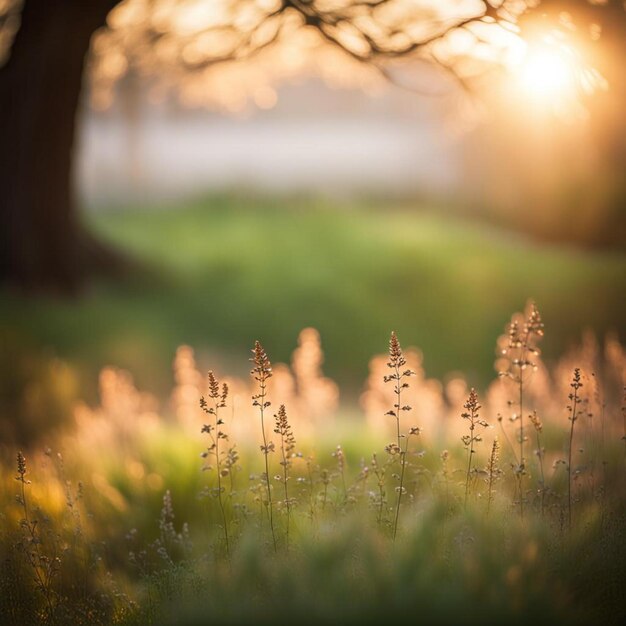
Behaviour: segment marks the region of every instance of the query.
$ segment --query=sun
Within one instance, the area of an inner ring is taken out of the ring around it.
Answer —
[[[511,57],[506,85],[506,91],[521,111],[554,115],[564,120],[577,121],[588,117],[588,99],[600,91],[609,90],[609,83],[595,65],[593,55],[585,41],[562,29],[553,29],[541,32],[537,31],[529,37],[520,37]]]
[[[576,52],[573,48],[543,44],[529,44],[518,74],[520,86],[527,96],[536,100],[544,100],[565,99],[575,96],[577,88],[577,75],[580,68]]]

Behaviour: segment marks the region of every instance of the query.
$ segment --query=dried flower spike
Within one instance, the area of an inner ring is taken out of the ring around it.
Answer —
[[[25,476],[27,471],[26,466],[26,461],[23,454],[20,450],[17,454],[17,475],[15,478],[16,480],[25,484],[29,484],[29,481],[25,479]]]
[[[578,417],[579,404],[582,402],[578,392],[582,387],[580,368],[575,368],[571,384],[570,385],[573,390],[568,396],[571,404],[567,406],[569,413],[569,419],[571,423],[569,440],[568,455],[568,525],[571,531],[572,515],[572,457],[574,433],[574,425]]]
[[[479,403],[477,394],[474,388],[472,388],[468,398],[464,405],[465,410],[461,415],[462,418],[470,422],[469,429],[469,434],[461,437],[462,441],[468,452],[468,466],[466,475],[465,498],[465,507],[467,507],[467,501],[469,493],[470,481],[472,470],[472,460],[475,452],[474,447],[475,443],[482,441],[482,436],[475,431],[479,425],[484,428],[489,426],[486,422],[480,418],[479,412],[482,407]]]
[[[263,443],[261,450],[264,456],[265,466],[265,485],[267,493],[267,506],[274,550],[277,551],[277,545],[273,520],[273,508],[269,470],[269,453],[274,451],[275,448],[273,442],[268,442],[265,431],[264,420],[264,412],[271,404],[267,399],[267,381],[272,375],[271,363],[264,349],[259,341],[255,341],[254,347],[252,351],[253,355],[251,359],[255,366],[250,373],[258,384],[258,392],[252,396],[252,406],[258,407],[260,417]]]
[[[501,471],[498,466],[499,458],[500,445],[497,437],[495,437],[492,446],[486,469],[487,475],[486,481],[488,485],[487,508],[487,514],[489,514],[494,493],[494,485],[501,473]]]
[[[396,536],[401,500],[404,490],[404,479],[409,436],[419,434],[419,428],[412,427],[407,436],[400,433],[400,418],[401,412],[409,412],[413,407],[402,403],[402,391],[410,386],[404,379],[415,374],[409,369],[402,369],[406,364],[406,360],[403,354],[401,346],[395,331],[392,331],[389,342],[389,360],[386,366],[394,371],[390,374],[383,377],[384,382],[394,382],[395,401],[392,409],[385,413],[396,419],[396,443],[391,444],[384,449],[392,456],[399,456],[401,466],[399,486],[397,490],[398,495],[393,528],[393,535],[394,541]],[[403,437],[405,441],[405,445],[403,450],[401,443]]]
[[[268,379],[272,376],[272,372],[271,363],[264,349],[258,340],[257,340],[252,351],[253,356],[250,360],[254,363],[255,367],[252,369],[251,373],[259,383]]]
[[[221,429],[224,423],[219,414],[220,409],[225,408],[229,390],[227,384],[223,382],[221,389],[213,371],[208,372],[208,382],[209,398],[213,401],[211,407],[203,396],[200,400],[200,406],[205,413],[213,417],[213,423],[203,425],[201,432],[210,435],[210,446],[201,454],[202,458],[215,457],[217,480],[217,486],[209,492],[217,496],[222,517],[225,539],[226,553],[230,558],[230,545],[228,529],[228,521],[223,499],[224,488],[221,479],[229,474],[229,469],[226,463],[229,454],[220,449],[220,441],[228,441],[228,435]],[[212,469],[209,465],[202,469]]]
[[[524,501],[523,478],[525,471],[524,443],[526,439],[524,431],[524,391],[530,374],[538,368],[540,353],[537,343],[544,336],[544,324],[535,303],[531,301],[528,306],[526,315],[520,314],[515,314],[506,328],[505,344],[500,353],[506,363],[505,368],[498,373],[501,377],[510,379],[517,388],[517,399],[509,401],[510,406],[517,405],[518,410],[511,415],[511,421],[519,421],[519,459],[516,460],[520,510],[520,517],[524,517]]]

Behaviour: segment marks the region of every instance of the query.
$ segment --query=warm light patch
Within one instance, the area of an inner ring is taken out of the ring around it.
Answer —
[[[558,29],[553,29],[522,40],[523,45],[518,48],[510,67],[510,77],[508,90],[516,103],[526,113],[530,106],[535,116],[539,113],[549,116],[555,115],[564,121],[576,123],[587,118],[589,114],[586,99],[599,91],[607,90],[610,85],[594,65],[594,56],[584,41],[576,37],[574,33]]]
[[[521,67],[520,80],[523,90],[532,98],[549,100],[567,98],[575,95],[577,84],[577,75],[579,68],[575,52],[568,48],[543,45],[541,46],[529,46]]]

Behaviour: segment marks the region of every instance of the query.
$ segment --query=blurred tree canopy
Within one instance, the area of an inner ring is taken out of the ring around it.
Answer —
[[[562,22],[565,13],[611,33],[613,45],[623,45],[624,14],[622,0],[569,0],[304,0],[90,0],[84,3],[73,0],[0,0],[0,116],[4,129],[0,152],[0,171],[3,208],[0,219],[0,279],[28,289],[77,290],[92,272],[122,270],[125,261],[94,239],[82,225],[71,186],[72,159],[76,121],[86,68],[91,79],[91,97],[96,106],[107,106],[117,82],[130,71],[149,77],[155,94],[174,88],[185,105],[215,104],[233,110],[248,96],[261,104],[271,97],[270,83],[302,69],[303,64],[312,63],[329,79],[366,82],[375,76],[394,79],[397,61],[417,58],[431,61],[466,85],[518,53],[525,20],[537,14],[543,19]],[[622,160],[623,141],[611,140],[607,139]],[[242,61],[259,60],[253,72]]]

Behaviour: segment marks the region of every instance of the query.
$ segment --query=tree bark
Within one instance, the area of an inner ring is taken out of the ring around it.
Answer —
[[[106,249],[87,235],[78,217],[71,179],[75,130],[85,60],[92,34],[105,23],[106,15],[118,0],[25,0],[21,25],[16,35],[8,61],[0,70],[0,118],[3,130],[0,145],[0,281],[14,284],[26,290],[50,290],[67,292],[76,291],[89,271],[112,260]]]

